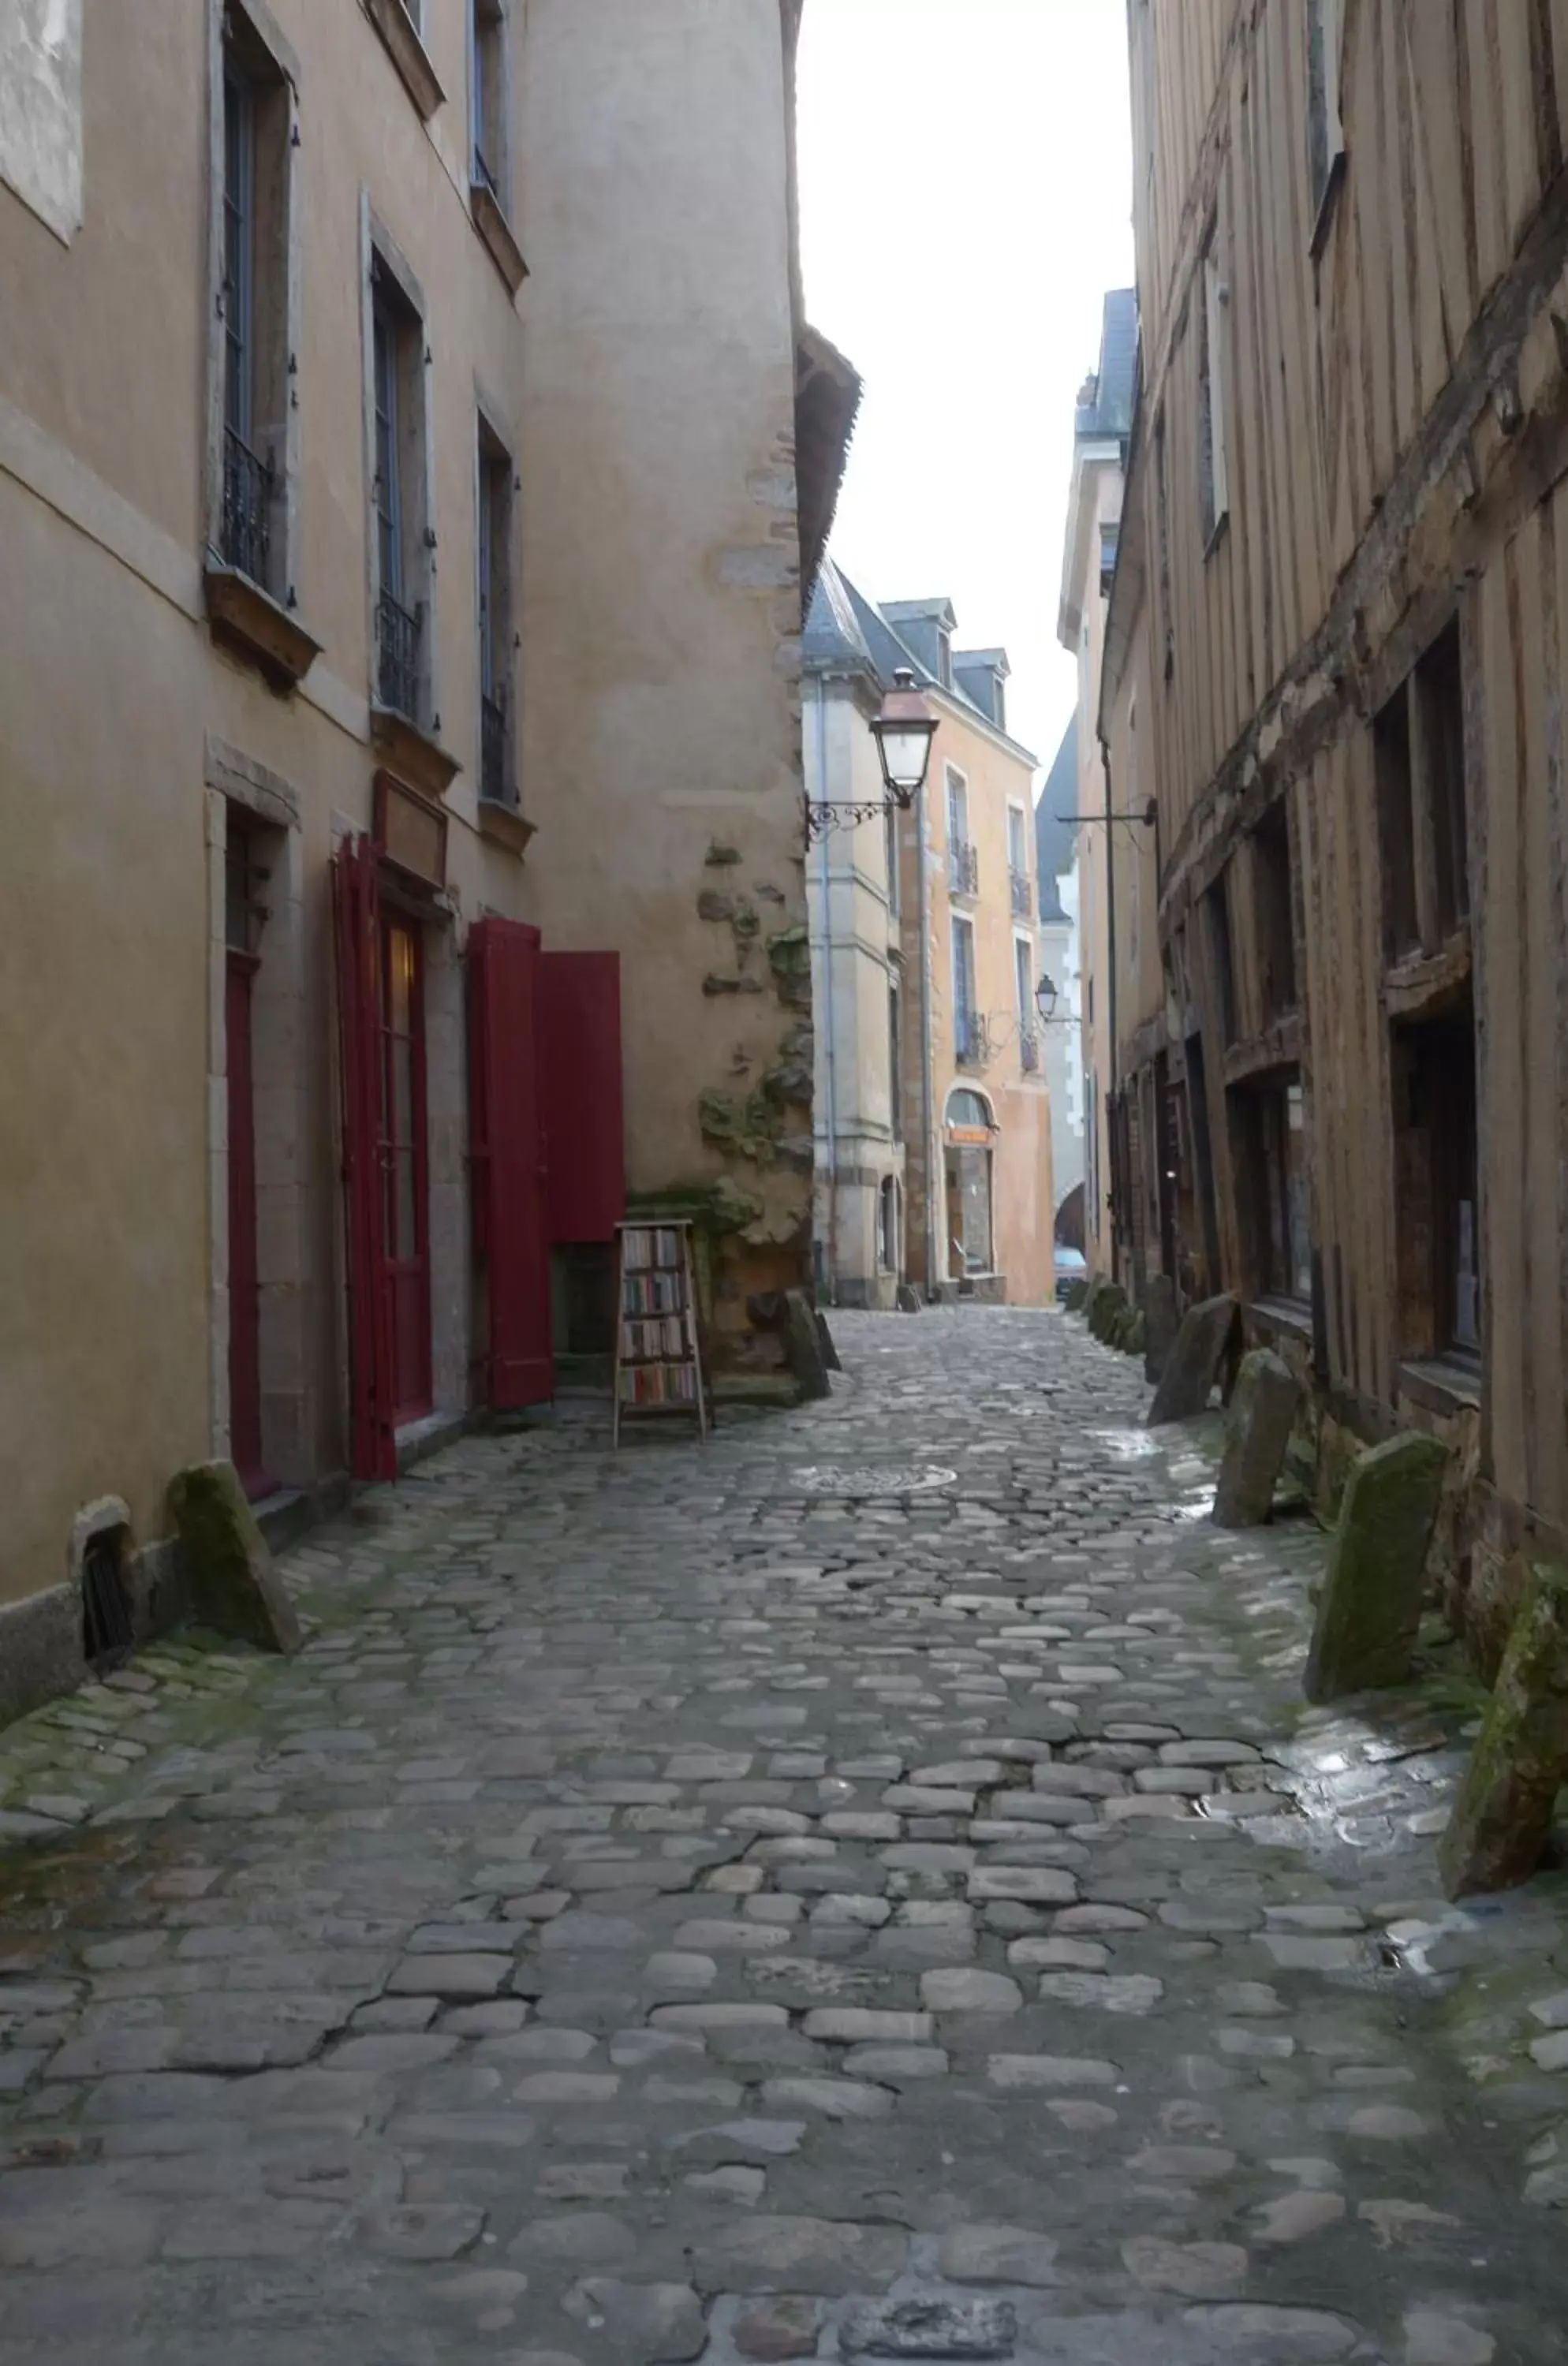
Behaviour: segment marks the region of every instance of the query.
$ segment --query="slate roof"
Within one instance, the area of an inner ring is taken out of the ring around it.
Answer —
[[[994,730],[998,727],[990,715],[965,693],[957,681],[946,687],[897,630],[891,619],[899,616],[929,618],[952,615],[951,604],[944,600],[891,603],[885,609],[876,608],[829,558],[824,560],[807,614],[802,646],[806,671],[824,674],[870,670],[885,692],[891,689],[897,670],[909,669],[922,686],[937,690]],[[1006,665],[1006,651],[986,652]],[[1005,729],[1002,736],[1028,755]]]
[[[1078,794],[1077,772],[1078,719],[1075,711],[1035,806],[1035,823],[1039,916],[1043,924],[1066,923],[1070,919],[1060,900],[1056,884],[1059,875],[1072,869],[1077,851],[1077,826],[1072,820],[1059,820],[1057,817],[1076,812]]]
[[[1135,399],[1138,332],[1136,290],[1130,288],[1111,291],[1105,296],[1102,315],[1102,337],[1099,369],[1087,387],[1077,413],[1077,434],[1081,439],[1125,438],[1131,432]]]

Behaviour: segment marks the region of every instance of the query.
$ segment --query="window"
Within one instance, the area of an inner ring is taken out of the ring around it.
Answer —
[[[1010,907],[1016,917],[1028,918],[1032,916],[1032,898],[1026,817],[1022,808],[1009,804],[1007,815]]]
[[[897,809],[890,802],[885,811],[885,853],[887,902],[890,915],[897,918],[900,910],[899,849]]]
[[[1228,297],[1218,252],[1217,231],[1212,229],[1201,264],[1201,311],[1200,320],[1199,449],[1200,513],[1205,547],[1212,546],[1229,513],[1224,325]]]
[[[1463,925],[1470,913],[1464,752],[1464,722],[1458,620],[1447,626],[1373,724],[1385,958],[1391,967],[1416,955],[1436,955]]]
[[[429,640],[426,625],[431,538],[426,520],[424,346],[423,322],[385,259],[377,254],[372,265],[372,375],[377,648],[377,688],[379,704],[423,727]]]
[[[977,856],[969,838],[966,777],[950,765],[946,769],[949,884],[951,894],[974,896],[978,891]]]
[[[478,478],[478,609],[481,739],[480,794],[489,801],[512,804],[517,802],[511,695],[513,642],[511,560],[513,471],[512,460],[481,415],[479,427]]]
[[[1029,936],[1014,935],[1014,984],[1021,1068],[1026,1073],[1034,1073],[1040,1065],[1040,1050],[1036,1026],[1037,1014],[1034,1002],[1034,951],[1032,940]]]
[[[1160,611],[1164,645],[1164,678],[1168,683],[1173,679],[1175,652],[1170,545],[1168,464],[1166,422],[1162,412],[1156,428],[1156,464]]]
[[[227,7],[223,17],[221,196],[222,452],[217,542],[221,561],[280,601],[288,600],[288,554],[283,546],[287,511],[288,389],[288,255],[291,99],[288,82],[250,23],[237,7]]]
[[[1298,997],[1294,946],[1290,835],[1287,806],[1283,797],[1271,806],[1253,836],[1254,912],[1263,1024],[1271,1025],[1297,1007]]]
[[[890,1176],[884,1178],[880,1187],[878,1215],[878,1261],[881,1271],[895,1274],[898,1268],[898,1229],[897,1188],[895,1178]]]
[[[955,1058],[961,1064],[978,1065],[984,1057],[984,1030],[976,998],[974,927],[968,919],[954,915],[952,923],[953,999]]]
[[[889,1105],[890,1130],[895,1140],[902,1138],[901,1052],[901,1017],[899,990],[890,984],[888,995]]]
[[[475,186],[486,187],[504,212],[508,209],[509,172],[507,152],[504,23],[501,0],[471,0],[470,32],[472,181]]]
[[[1217,1000],[1223,1043],[1227,1046],[1236,1042],[1236,1007],[1232,932],[1229,905],[1229,875],[1227,870],[1204,896],[1215,997]]]
[[[938,628],[939,680],[942,688],[951,691],[953,685],[953,657],[951,635],[946,629]]]
[[[1476,1364],[1480,1358],[1482,1277],[1479,1219],[1475,1045],[1472,1007],[1468,993],[1460,1003],[1430,1020],[1393,1029],[1391,1041],[1394,1112],[1400,1345],[1405,1356],[1448,1358]]]
[[[1256,1135],[1252,1147],[1254,1176],[1262,1196],[1258,1214],[1258,1277],[1265,1294],[1306,1302],[1312,1296],[1312,1264],[1303,1091],[1294,1079],[1247,1097],[1253,1104]]]
[[[1308,151],[1314,252],[1322,241],[1331,211],[1331,201],[1341,175],[1345,149],[1340,110],[1340,56],[1342,0],[1308,0]]]

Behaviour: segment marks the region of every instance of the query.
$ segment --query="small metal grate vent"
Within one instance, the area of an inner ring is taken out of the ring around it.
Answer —
[[[83,1562],[84,1654],[89,1665],[103,1673],[122,1663],[130,1654],[134,1643],[130,1596],[125,1581],[118,1540],[111,1533],[95,1538],[86,1549]]]

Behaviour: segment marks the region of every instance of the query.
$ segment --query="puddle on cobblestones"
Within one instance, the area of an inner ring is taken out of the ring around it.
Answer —
[[[938,1468],[840,1468],[831,1465],[814,1465],[796,1469],[789,1475],[800,1492],[852,1500],[889,1497],[936,1491],[955,1484],[958,1475],[956,1470]]]

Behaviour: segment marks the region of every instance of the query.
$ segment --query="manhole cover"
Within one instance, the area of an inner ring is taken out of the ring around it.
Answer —
[[[803,1492],[838,1496],[895,1496],[942,1488],[957,1481],[955,1470],[932,1467],[846,1467],[822,1465],[799,1468],[791,1474],[795,1482]]]

